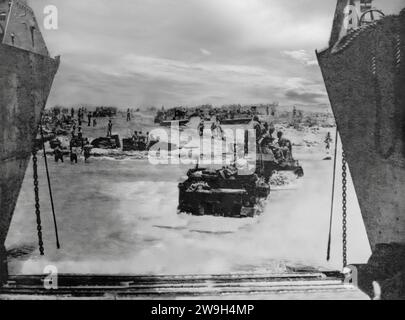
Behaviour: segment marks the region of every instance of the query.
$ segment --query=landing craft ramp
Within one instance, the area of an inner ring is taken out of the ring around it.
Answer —
[[[59,275],[57,279],[58,288],[50,290],[45,288],[46,275],[28,275],[10,276],[7,285],[0,290],[0,299],[100,299],[111,300],[144,299],[219,299],[227,300],[284,299],[368,299],[365,295],[352,285],[344,283],[342,276],[337,272],[295,272],[287,274],[261,274],[257,273],[210,275],[144,276],[70,275]]]

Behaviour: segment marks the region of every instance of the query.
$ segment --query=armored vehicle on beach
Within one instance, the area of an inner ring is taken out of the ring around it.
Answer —
[[[236,117],[238,118],[225,119],[221,119],[220,122],[223,125],[237,125],[248,124],[252,121],[251,117]]]
[[[270,186],[263,179],[256,174],[246,175],[240,175],[238,171],[235,167],[227,167],[220,170],[211,170],[197,167],[197,168],[189,170],[187,174],[188,178],[185,182],[179,184],[179,204],[178,209],[179,213],[189,213],[195,215],[210,215],[239,218],[248,217],[254,217],[262,212],[264,202],[270,194]]]
[[[180,120],[164,121],[162,121],[160,122],[160,126],[166,127],[170,127],[176,125],[180,126],[179,127],[187,125],[189,123],[189,119],[184,119]]]
[[[93,113],[93,117],[115,117],[117,114],[117,108],[113,107],[97,107],[95,111]]]
[[[291,148],[286,148],[278,147],[274,144],[270,147],[265,148],[257,145],[255,157],[252,162],[256,161],[254,170],[249,169],[247,174],[241,174],[241,171],[237,169],[237,146],[235,140],[233,165],[217,170],[196,167],[195,169],[189,170],[187,174],[188,178],[185,182],[179,184],[179,201],[178,212],[183,212],[190,213],[194,215],[213,215],[229,217],[253,217],[261,213],[265,201],[268,197],[270,193],[270,179],[273,174],[278,171],[292,171],[298,178],[304,175],[303,169],[299,164],[299,162],[293,159]],[[244,141],[242,146],[245,160],[248,156],[249,152],[249,136],[248,131],[245,131]]]
[[[188,124],[190,118],[188,114],[187,110],[180,108],[176,108],[165,111],[161,111],[163,110],[158,111],[156,116],[154,120],[154,122],[159,124],[162,126],[169,127],[173,125],[174,124],[178,124],[179,126],[183,126]]]
[[[113,135],[109,137],[101,137],[94,139],[91,143],[91,144],[94,148],[105,149],[117,149],[121,147],[121,144],[119,135]]]
[[[155,145],[160,141],[157,140],[152,140],[148,141],[142,140],[140,139],[136,140],[132,138],[124,138],[123,141],[123,151],[149,151],[150,148]]]
[[[275,139],[270,136],[265,134],[261,140],[256,142],[256,174],[264,177],[266,182],[268,182],[270,178],[275,172],[286,171],[292,172],[294,174],[299,178],[304,177],[304,171],[298,160],[294,160],[291,140],[283,139],[281,147],[279,142],[275,143]],[[244,145],[246,155],[248,153],[249,145],[248,133],[246,130]]]
[[[288,159],[277,160],[272,157],[268,157],[264,154],[258,154],[257,156],[256,169],[256,174],[261,175],[265,178],[265,181],[268,181],[275,172],[280,172],[282,171],[287,172],[291,172],[299,178],[304,177],[304,171],[298,160],[292,159],[294,158]]]

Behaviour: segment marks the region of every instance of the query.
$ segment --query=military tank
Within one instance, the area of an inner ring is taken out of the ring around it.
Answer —
[[[283,159],[279,160],[272,157],[268,157],[264,154],[258,154],[256,164],[256,174],[263,176],[266,182],[268,182],[275,172],[289,172],[293,173],[296,177],[301,178],[304,176],[304,171],[302,166],[301,166],[299,161],[292,158],[290,159]]]
[[[289,171],[294,173],[298,177],[302,177],[304,172],[298,161],[293,158],[291,148],[283,154],[283,149],[275,147],[278,151],[267,153],[259,146],[256,151],[256,164],[255,169],[246,174],[237,169],[236,142],[234,148],[234,164],[218,170],[197,167],[187,172],[188,179],[184,182],[179,184],[179,198],[178,213],[189,213],[193,215],[212,215],[230,217],[254,217],[262,212],[264,203],[267,199],[270,193],[270,178],[275,172],[284,171]],[[245,158],[249,153],[249,145],[253,141],[250,141],[248,132],[246,130],[244,140],[244,150]]]
[[[152,147],[158,143],[159,143],[159,140],[155,139],[148,141],[141,139],[128,138],[124,138],[123,141],[123,151],[149,151],[151,147]]]
[[[184,182],[179,184],[179,200],[178,213],[187,213],[200,216],[209,215],[238,218],[251,217],[258,215],[262,212],[264,202],[268,197],[270,193],[270,185],[264,181],[264,178],[256,174],[243,175],[239,173],[238,169],[233,166],[225,167],[218,170],[197,167],[187,172],[188,179]]]
[[[303,168],[298,160],[294,159],[293,155],[292,144],[290,140],[284,140],[286,144],[281,147],[276,144],[272,142],[267,146],[263,146],[263,144],[257,143],[256,148],[256,174],[264,177],[266,182],[268,182],[274,173],[282,171],[287,172],[291,172],[299,178],[301,178],[304,176],[304,172]],[[248,133],[246,130],[245,135],[245,154],[248,153],[249,145],[249,140]]]

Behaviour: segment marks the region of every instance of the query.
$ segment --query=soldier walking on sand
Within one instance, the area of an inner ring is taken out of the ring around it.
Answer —
[[[205,126],[204,119],[202,118],[197,128],[198,132],[199,132],[200,142],[200,159],[203,159],[203,139]]]
[[[331,144],[333,142],[330,131],[328,132],[326,136],[325,141],[326,157],[324,160],[330,160],[332,159],[330,154]]]
[[[126,119],[127,122],[131,121],[131,113],[129,108],[128,107],[127,114],[127,121]]]
[[[88,121],[88,127],[92,126],[91,125],[91,120],[92,116],[90,112],[89,111],[87,115]]]
[[[110,119],[108,123],[107,137],[111,137],[112,135],[112,129],[113,125],[111,119]]]
[[[325,145],[327,152],[328,155],[331,147],[331,144],[333,140],[332,140],[330,132],[328,132],[325,139]]]
[[[203,120],[202,118],[198,126],[199,135],[202,139],[204,132],[205,126],[204,122],[204,118]]]

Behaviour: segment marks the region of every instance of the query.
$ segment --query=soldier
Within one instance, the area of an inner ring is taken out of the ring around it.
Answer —
[[[325,141],[327,154],[329,155],[329,151],[330,151],[331,144],[333,140],[332,140],[330,132],[328,132],[326,136]]]
[[[131,113],[129,108],[128,107],[127,114],[127,121],[126,119],[127,122],[131,121]]]
[[[93,147],[89,142],[89,141],[86,137],[86,142],[84,146],[83,145],[83,149],[85,161],[87,164],[89,157],[90,159],[90,154],[91,150]]]
[[[199,135],[202,139],[204,132],[205,126],[204,122],[204,118],[203,120],[202,118],[197,128],[199,132]]]
[[[113,125],[111,119],[110,119],[108,123],[107,136],[107,137],[111,137],[112,135],[112,129]]]
[[[258,116],[254,116],[253,119],[253,129],[255,130],[256,140],[256,144],[257,152],[260,152],[260,142],[264,133],[265,133],[265,129],[261,122],[260,121]]]
[[[139,134],[139,141],[141,142],[145,142],[145,137],[142,131],[140,131]]]
[[[77,165],[78,161],[77,148],[73,143],[73,140],[71,140],[70,145],[70,160],[72,164],[74,161]]]
[[[137,131],[134,131],[134,134],[132,136],[133,141],[136,142],[138,139],[138,135]]]
[[[220,122],[218,118],[216,118],[215,122],[213,122],[211,126],[212,138],[213,140],[216,137],[220,137],[221,139],[225,138],[223,136],[223,130],[220,124]]]
[[[63,164],[64,161],[63,156],[63,152],[60,146],[60,143],[59,143],[54,150],[54,152],[55,162],[59,162],[60,159]]]
[[[268,130],[268,126],[267,124],[267,128],[259,141],[261,150],[263,154],[267,154],[270,155],[271,160],[275,160],[272,148],[272,146],[274,139],[272,136],[272,133],[269,128]]]
[[[278,145],[282,152],[285,159],[291,159],[292,157],[292,145],[291,141],[283,137],[283,134],[280,130],[277,134],[278,140]]]
[[[148,132],[146,132],[145,142],[147,146],[149,143],[149,139],[150,141],[149,137],[150,133]]]
[[[88,119],[88,127],[92,126],[91,125],[91,120],[92,116],[90,112],[89,111],[87,115]]]

